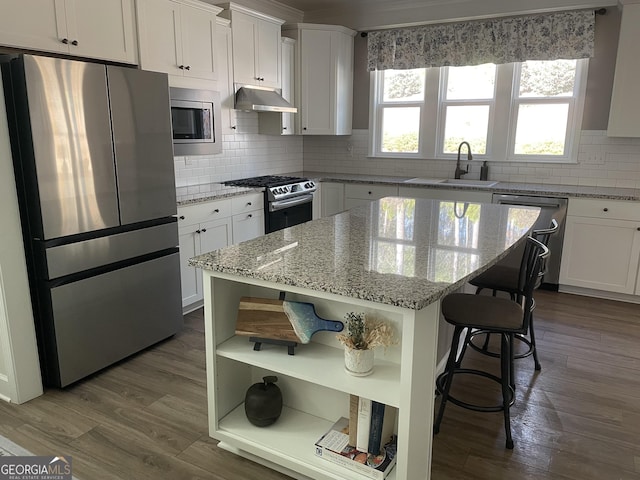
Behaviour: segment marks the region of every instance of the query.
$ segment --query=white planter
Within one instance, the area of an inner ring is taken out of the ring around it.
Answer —
[[[369,375],[373,372],[374,358],[374,350],[362,350],[347,348],[345,348],[345,369],[347,373],[356,376],[365,376]]]

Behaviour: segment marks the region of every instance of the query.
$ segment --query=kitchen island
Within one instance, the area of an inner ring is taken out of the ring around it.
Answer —
[[[536,208],[390,197],[333,216],[316,220],[190,259],[190,264],[203,269],[204,283],[209,435],[220,441],[220,446],[296,478],[331,479],[335,480],[368,478],[316,456],[314,444],[339,417],[349,417],[349,395],[357,395],[397,408],[398,462],[387,478],[401,480],[430,478],[434,384],[438,361],[447,353],[439,346],[440,299],[501,259],[525,237],[539,214]],[[334,333],[317,332],[310,343],[297,346],[292,357],[284,346],[268,345],[255,352],[247,337],[234,334],[240,297],[245,296],[277,299],[284,293],[286,300],[312,302],[321,318],[343,321],[347,312],[360,312],[393,325],[398,341],[396,346],[376,350],[374,373],[366,377],[353,377],[344,371],[343,350]],[[246,418],[243,405],[246,390],[265,375],[277,375],[285,406],[279,420],[269,427],[254,427]]]

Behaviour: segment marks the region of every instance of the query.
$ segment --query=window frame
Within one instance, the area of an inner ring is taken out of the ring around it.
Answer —
[[[520,63],[497,65],[493,103],[490,107],[486,154],[473,153],[475,158],[488,161],[520,163],[577,163],[578,150],[586,90],[588,63],[588,59],[578,59],[576,63],[576,74],[573,97],[547,97],[540,99],[529,97],[519,100]],[[457,153],[441,153],[444,145],[445,111],[447,105],[465,105],[488,104],[488,100],[445,100],[446,81],[449,67],[426,68],[425,77],[424,97],[422,101],[383,102],[383,87],[384,71],[372,71],[370,75],[369,157],[381,158],[424,159],[444,160],[457,158]],[[538,103],[543,104],[568,103],[569,107],[565,140],[565,153],[561,155],[535,155],[515,154],[515,147],[518,107],[521,103]],[[420,115],[418,153],[382,152],[382,113],[385,108],[394,108],[400,106],[420,106],[421,110]]]

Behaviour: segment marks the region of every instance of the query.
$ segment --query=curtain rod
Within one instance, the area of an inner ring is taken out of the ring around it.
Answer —
[[[607,9],[605,8],[600,8],[595,10],[594,11],[595,15],[604,15],[607,13]],[[368,32],[366,31],[363,31],[359,33],[362,38],[366,38],[368,36]]]

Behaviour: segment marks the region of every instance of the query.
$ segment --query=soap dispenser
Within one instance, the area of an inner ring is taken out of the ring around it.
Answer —
[[[487,163],[488,162],[484,161],[482,167],[481,165],[480,174],[480,180],[487,180],[488,178],[488,168]]]

